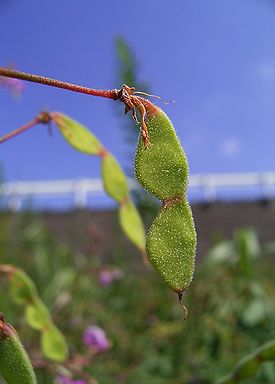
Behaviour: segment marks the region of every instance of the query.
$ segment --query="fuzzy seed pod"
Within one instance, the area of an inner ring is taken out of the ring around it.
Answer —
[[[136,96],[138,108],[142,104],[145,109],[144,121],[148,131],[150,145],[144,145],[144,135],[140,134],[135,160],[135,168],[136,176],[142,186],[156,197],[162,201],[162,207],[159,214],[154,221],[149,231],[146,244],[147,255],[150,261],[168,285],[178,294],[181,300],[182,293],[189,285],[193,277],[196,243],[196,234],[191,210],[186,198],[186,190],[188,179],[188,165],[186,156],[180,144],[171,121],[162,110],[147,100]]]
[[[36,384],[37,382],[31,363],[28,356],[25,351],[14,328],[10,325],[1,317],[0,320],[0,372],[7,383],[8,384]]]

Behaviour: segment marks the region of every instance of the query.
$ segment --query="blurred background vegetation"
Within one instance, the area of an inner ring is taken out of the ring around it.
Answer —
[[[96,325],[102,328],[110,342],[110,348],[104,352],[95,354],[88,366],[82,368],[101,383],[157,383],[211,383],[232,369],[238,360],[275,336],[274,318],[275,314],[274,255],[274,243],[260,244],[255,232],[249,228],[237,229],[232,239],[217,242],[197,266],[194,280],[184,299],[189,310],[189,319],[182,321],[183,312],[174,295],[151,268],[140,268],[138,272],[132,265],[137,261],[129,254],[115,252],[113,260],[103,261],[97,253],[73,253],[66,244],[55,240],[36,215],[26,214],[1,215],[0,250],[0,262],[13,264],[22,268],[32,277],[43,300],[51,311],[54,321],[66,336],[72,355],[85,356],[88,348],[83,344],[83,333],[88,326]],[[37,368],[39,383],[52,383],[56,373],[52,373],[48,366],[41,368],[42,355],[39,347],[38,332],[32,330],[26,325],[23,314],[23,307],[14,304],[6,294],[0,296],[0,309],[16,327]],[[244,383],[275,383],[275,367],[273,362],[263,364],[257,377]],[[102,272],[117,270],[121,271],[119,278],[105,282],[101,280]],[[1,292],[8,292],[8,282],[1,278]]]

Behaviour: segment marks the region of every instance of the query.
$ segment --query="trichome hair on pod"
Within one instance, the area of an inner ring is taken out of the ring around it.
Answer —
[[[0,313],[0,376],[1,374],[7,384],[37,384],[37,382],[33,368],[29,358],[21,342],[15,329],[11,325],[7,323],[3,315]]]

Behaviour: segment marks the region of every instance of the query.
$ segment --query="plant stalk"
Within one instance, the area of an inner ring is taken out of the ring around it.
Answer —
[[[51,86],[77,92],[111,99],[116,100],[119,98],[119,92],[117,89],[109,90],[94,89],[66,82],[37,75],[27,73],[7,68],[0,67],[0,76],[15,78],[31,82],[39,83],[45,85]]]

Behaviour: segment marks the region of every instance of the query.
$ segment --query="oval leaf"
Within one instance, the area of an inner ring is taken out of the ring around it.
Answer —
[[[54,324],[51,324],[47,329],[42,332],[41,337],[41,343],[43,352],[47,358],[58,362],[62,362],[66,360],[68,356],[68,349],[66,341],[64,337],[58,329]]]
[[[10,277],[10,284],[11,294],[14,299],[17,303],[24,304],[28,304],[32,302],[37,296],[37,293],[36,288],[32,280],[22,271],[16,268]]]
[[[61,113],[52,113],[52,118],[58,127],[61,133],[69,144],[79,151],[89,154],[96,155],[94,154],[99,154],[102,149],[102,145],[94,135],[85,127],[76,121]]]
[[[121,226],[123,230],[127,236],[140,250],[145,251],[145,231],[143,223],[138,211],[131,200],[127,200],[120,208],[119,213],[119,217]]]
[[[109,153],[103,157],[102,162],[102,175],[104,187],[107,193],[114,199],[119,202],[125,199],[129,195],[127,181],[125,174],[115,158]]]
[[[36,299],[36,301],[32,304],[27,306],[25,314],[27,323],[32,327],[35,329],[39,330],[43,330],[50,322],[51,321],[49,313],[47,309],[43,303],[38,299]]]

